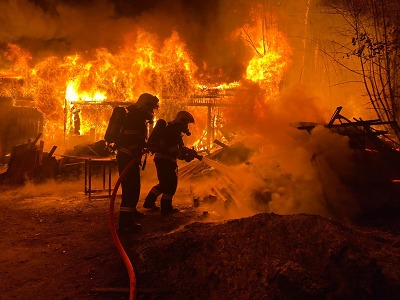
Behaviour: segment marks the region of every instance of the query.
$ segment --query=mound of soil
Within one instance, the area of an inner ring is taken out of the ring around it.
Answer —
[[[202,207],[194,207],[188,194],[180,193],[179,207],[182,212],[169,216],[160,216],[157,212],[149,213],[141,220],[142,232],[119,237],[132,262],[137,282],[138,299],[347,299],[400,299],[400,241],[398,221],[386,220],[378,226],[355,226],[314,215],[280,215],[264,213],[245,218],[232,220],[220,220],[211,213],[204,212]],[[81,191],[80,186],[63,184],[50,187],[2,191],[0,202],[0,227],[2,234],[0,248],[0,292],[3,299],[129,299],[129,281],[127,271],[111,237],[108,221],[109,200],[89,200]]]

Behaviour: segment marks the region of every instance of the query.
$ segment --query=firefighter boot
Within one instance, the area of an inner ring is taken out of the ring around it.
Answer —
[[[146,198],[145,199],[143,206],[144,208],[156,211],[157,210],[159,210],[159,208],[155,203],[157,199],[157,195],[151,191],[150,191]]]
[[[173,207],[172,204],[172,200],[168,199],[165,199],[161,198],[161,214],[165,215],[179,212],[179,209]]]
[[[121,211],[120,210],[119,219],[118,233],[135,233],[140,231],[141,229],[141,225],[133,221],[133,217],[131,212]]]

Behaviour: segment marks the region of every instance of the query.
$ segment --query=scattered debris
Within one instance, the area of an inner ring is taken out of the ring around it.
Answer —
[[[42,135],[41,132],[33,141],[29,141],[25,144],[17,145],[13,147],[10,158],[8,162],[7,169],[4,173],[0,174],[0,183],[5,184],[16,185],[25,183],[27,181],[31,181],[36,183],[44,181],[51,178],[55,178],[58,173],[58,163],[56,159],[53,155],[57,147],[53,146],[52,150],[49,153],[43,152],[44,142],[40,141],[38,146],[37,143]]]
[[[341,166],[318,154],[314,155],[312,162],[317,170],[324,189],[325,203],[332,215],[337,218],[368,218],[380,212],[385,211],[389,212],[393,210],[398,211],[400,206],[398,199],[400,195],[400,187],[398,183],[400,178],[400,145],[390,138],[388,131],[384,130],[384,126],[390,125],[391,122],[384,122],[377,120],[348,119],[341,114],[342,107],[337,107],[328,124],[320,124],[308,122],[301,122],[291,125],[301,130],[305,130],[310,133],[318,126],[323,126],[332,132],[348,137],[350,150],[352,148],[352,157],[345,166]],[[335,185],[331,178],[337,178],[345,190],[341,191],[333,190]],[[341,198],[339,193],[351,195],[351,199],[344,202],[337,199]]]
[[[220,200],[226,210],[240,207],[241,201],[238,197],[238,193],[241,189],[234,180],[230,177],[228,166],[232,166],[242,164],[247,164],[254,152],[254,150],[246,146],[240,142],[232,145],[228,145],[217,140],[214,140],[214,143],[222,147],[204,157],[203,161],[193,161],[179,170],[179,176],[181,180],[194,180],[194,185],[197,179],[201,179],[202,177],[213,178],[213,181],[209,183],[210,187],[209,194],[202,198],[195,194],[192,187],[191,191],[193,199],[193,203],[198,206],[204,203],[214,203]],[[265,189],[260,190],[255,190],[252,196],[254,209],[259,212],[268,212],[268,204],[271,200],[271,192]]]

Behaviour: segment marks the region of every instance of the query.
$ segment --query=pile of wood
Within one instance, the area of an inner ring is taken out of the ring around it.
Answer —
[[[389,130],[393,124],[377,120],[364,120],[360,118],[348,119],[341,112],[343,107],[337,107],[329,122],[323,124],[308,122],[299,122],[291,125],[300,130],[305,130],[310,133],[318,126],[322,126],[334,133],[348,137],[348,145],[351,150],[346,157],[341,158],[340,149],[326,153],[314,153],[310,159],[310,163],[316,170],[323,192],[323,203],[329,213],[336,218],[368,218],[372,215],[391,213],[400,209],[400,146],[398,142],[390,138]],[[240,189],[230,177],[231,173],[230,169],[223,166],[245,163],[251,158],[251,150],[242,144],[226,145],[213,141],[222,148],[210,154],[201,161],[194,161],[179,170],[180,180],[191,180],[203,177],[213,179],[207,182],[210,188],[209,196],[204,199],[198,199],[193,195],[195,204],[204,201],[223,201],[226,206],[240,205],[241,199],[237,199]],[[267,184],[250,195],[258,211],[267,211],[272,196]]]
[[[28,140],[28,142],[24,144],[14,146],[12,150],[10,158],[8,162],[6,171],[0,175],[0,183],[3,184],[15,185],[22,184],[28,181],[36,183],[41,182],[48,179],[52,179],[56,178],[59,169],[57,160],[53,155],[57,147],[54,145],[50,152],[43,152],[44,142],[40,141],[38,146],[37,144],[42,134],[41,132],[33,141]]]
[[[390,138],[389,133],[385,128],[388,128],[395,125],[396,121],[382,121],[378,119],[364,120],[361,118],[354,118],[352,120],[342,115],[341,112],[343,108],[340,106],[337,107],[330,120],[327,124],[322,124],[310,122],[301,122],[289,124],[293,127],[295,127],[300,130],[305,130],[310,133],[316,126],[323,126],[338,134],[347,136],[349,137],[350,147],[354,149],[361,150],[387,151],[391,152],[400,147],[399,143]]]
[[[201,199],[192,191],[193,202],[196,206],[202,203],[212,203],[217,201],[221,201],[227,210],[240,206],[241,200],[237,198],[240,188],[230,176],[231,169],[227,167],[247,163],[253,154],[253,150],[240,142],[231,145],[227,145],[215,139],[213,143],[221,146],[221,148],[207,155],[200,161],[194,160],[189,164],[179,169],[179,177],[181,181],[191,180],[194,185],[196,180],[204,177],[213,179],[209,181],[210,191],[208,195]],[[267,190],[256,190],[252,196],[254,200],[253,206],[260,211],[268,211],[268,204],[271,199],[271,193]]]
[[[231,145],[227,145],[215,139],[214,143],[219,145],[221,148],[207,155],[206,158],[225,165],[235,165],[239,164],[244,163],[249,159],[252,154],[252,149],[248,148],[242,143],[238,143]],[[191,179],[195,177],[201,176],[207,173],[213,169],[211,165],[204,160],[200,161],[194,160],[189,164],[179,169],[179,176],[181,180],[186,180]]]

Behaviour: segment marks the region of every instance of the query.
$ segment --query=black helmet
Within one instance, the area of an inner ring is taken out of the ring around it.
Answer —
[[[173,121],[175,123],[182,124],[182,132],[186,134],[188,136],[192,135],[191,134],[188,127],[188,124],[193,123],[195,123],[194,117],[188,112],[186,111],[179,111]]]
[[[135,105],[146,113],[146,118],[147,120],[152,121],[154,116],[154,110],[159,108],[158,101],[159,103],[159,99],[155,96],[148,93],[144,93],[139,96],[139,97]]]
[[[186,122],[187,124],[191,123],[195,123],[194,117],[188,112],[186,111],[179,111],[176,116],[174,120],[174,122]]]
[[[146,110],[151,109],[151,110],[158,109],[159,105],[158,106],[159,99],[155,96],[148,93],[144,93],[140,95],[136,103],[136,104],[138,107]]]

